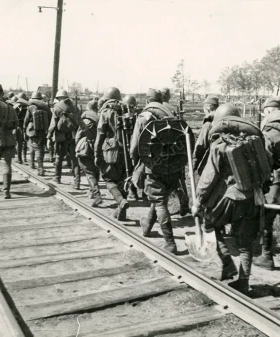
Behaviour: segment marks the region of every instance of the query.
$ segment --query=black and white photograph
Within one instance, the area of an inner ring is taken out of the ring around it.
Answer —
[[[280,40],[279,36],[280,0],[0,0],[0,337],[280,337]]]

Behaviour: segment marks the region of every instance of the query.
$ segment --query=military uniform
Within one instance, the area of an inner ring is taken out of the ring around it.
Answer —
[[[240,257],[239,280],[228,284],[247,295],[249,288],[249,279],[252,262],[253,250],[253,242],[256,238],[259,231],[260,219],[260,206],[255,206],[254,190],[250,189],[244,192],[237,188],[230,164],[226,154],[227,145],[221,137],[211,144],[209,157],[206,165],[203,171],[197,186],[197,202],[196,209],[201,209],[202,205],[205,209],[204,214],[206,228],[215,228],[217,243],[217,251],[223,265],[223,270],[221,280],[231,278],[238,273],[237,272],[225,243],[221,230],[225,225],[231,223],[233,229],[233,233],[237,240]],[[222,118],[226,116],[239,116],[238,110],[232,104],[224,104],[217,109],[216,114]],[[196,216],[196,211],[192,213]],[[242,165],[242,161],[238,164]]]
[[[207,162],[209,154],[210,141],[209,138],[209,133],[212,127],[213,117],[214,119],[215,110],[218,108],[219,104],[218,98],[214,96],[207,96],[204,102],[203,108],[206,115],[203,121],[203,124],[195,144],[193,155],[193,166],[194,170],[198,172],[200,176]]]
[[[50,125],[48,132],[47,138],[52,140],[55,144],[55,152],[56,156],[55,167],[55,180],[57,183],[61,183],[62,167],[64,157],[69,154],[72,166],[72,170],[74,177],[74,188],[79,190],[80,186],[80,169],[77,158],[75,152],[75,140],[76,132],[78,128],[78,124],[75,120],[74,116],[77,112],[72,102],[69,98],[65,98],[55,105],[53,109],[52,117]]]
[[[168,251],[177,254],[177,249],[173,234],[170,214],[168,208],[168,198],[171,192],[177,189],[179,182],[180,172],[176,172],[171,175],[156,175],[147,167],[145,167],[145,176],[144,191],[151,202],[151,205],[147,219],[143,218],[141,219],[140,223],[143,229],[143,236],[149,236],[154,223],[158,220],[162,230],[164,238],[166,242],[165,247]],[[141,132],[142,132],[147,124],[153,119],[174,118],[173,114],[161,104],[162,102],[162,96],[161,92],[151,89],[150,89],[147,95],[148,104],[140,114],[136,122],[132,138],[130,153],[136,164],[139,160],[138,145]]]
[[[17,130],[17,151],[18,161],[21,165],[23,161],[23,159],[25,163],[27,160],[27,143],[26,138],[24,134],[24,120],[27,112],[27,108],[29,104],[27,100],[23,98],[19,98],[16,103],[15,102],[14,108],[17,114],[19,122],[19,126]]]
[[[181,216],[185,216],[190,211],[189,204],[189,197],[187,192],[187,188],[185,180],[186,180],[185,173],[186,172],[182,171],[180,177],[179,184],[176,193],[177,194],[180,205],[180,214]],[[169,88],[163,88],[161,90],[163,98],[163,103],[162,103],[165,109],[166,109],[176,117],[178,118],[177,114],[176,116],[176,111],[177,109],[169,103],[170,97],[170,92]]]
[[[81,117],[85,124],[87,131],[83,129],[79,128],[76,135],[76,154],[78,158],[79,164],[82,170],[84,171],[88,181],[90,189],[89,193],[89,197],[94,200],[92,206],[96,206],[102,202],[100,191],[98,186],[99,176],[99,169],[96,167],[94,159],[94,142],[96,138],[97,132],[97,127],[99,119],[97,112],[97,101],[90,101],[87,106],[87,110],[83,113]],[[79,156],[79,142],[84,142],[86,141],[88,145],[86,152]]]
[[[0,147],[0,159],[2,158],[4,160],[3,179],[3,184],[4,198],[9,200],[10,196],[10,188],[12,176],[11,162],[16,152],[15,145],[16,147],[16,140],[15,131],[19,125],[17,115],[13,108],[4,103],[3,98],[4,93],[1,84],[0,87]]]
[[[129,204],[126,199],[126,194],[124,190],[124,183],[126,176],[126,171],[120,127],[118,121],[118,115],[122,114],[120,106],[120,101],[121,97],[118,88],[110,88],[105,96],[106,101],[99,112],[100,114],[97,131],[97,137],[94,145],[95,155],[95,162],[101,171],[102,177],[106,184],[108,190],[118,204],[118,208],[114,215],[119,220],[125,220],[126,216],[126,211],[129,207]],[[107,153],[115,158],[114,160],[107,159],[107,163],[104,157]]]
[[[48,116],[48,124],[49,124],[51,117],[51,112],[46,103],[41,100],[41,94],[38,92],[31,97],[39,97],[37,98],[31,98],[24,121],[23,129],[24,127],[24,132],[28,137],[28,142],[30,154],[30,166],[35,169],[34,163],[34,159],[36,159],[38,167],[38,175],[43,176],[44,174],[44,170],[43,165],[45,149],[46,141],[46,136],[48,129],[48,125],[46,125],[44,130],[35,130],[33,116],[34,112],[38,110],[42,110],[46,112]]]
[[[261,128],[265,138],[268,151],[270,152],[273,163],[272,167],[273,169],[273,176],[269,192],[265,196],[268,204],[276,204],[280,205],[280,102],[279,97],[273,97],[266,100],[263,106],[265,108],[273,108],[273,111],[268,114],[262,122]],[[265,209],[265,226],[263,238],[262,255],[255,260],[254,264],[260,267],[271,270],[274,269],[273,251],[273,224],[276,217],[279,212],[277,210]]]

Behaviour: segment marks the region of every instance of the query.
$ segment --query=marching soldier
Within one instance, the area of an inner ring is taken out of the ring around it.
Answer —
[[[214,116],[215,112],[219,106],[219,101],[217,97],[213,96],[207,96],[204,102],[203,109],[204,109],[205,117],[203,121],[203,124],[198,137],[196,141],[195,147],[193,155],[193,162],[194,170],[197,170],[200,176],[206,164],[208,158],[209,152],[210,143],[209,136],[209,132],[212,127],[212,123]]]
[[[27,143],[24,132],[24,120],[27,112],[27,108],[29,104],[27,96],[24,92],[22,92],[17,95],[18,101],[14,104],[14,108],[17,114],[19,122],[19,126],[17,130],[17,149],[18,163],[22,164],[24,162],[22,161],[27,162]]]
[[[78,124],[76,120],[76,116],[77,112],[72,102],[69,98],[67,91],[63,90],[59,90],[56,95],[58,102],[54,107],[53,110],[51,123],[48,132],[47,138],[53,141],[55,144],[56,161],[55,162],[55,176],[54,181],[59,184],[61,183],[62,167],[64,157],[69,154],[72,165],[72,170],[74,177],[74,189],[80,189],[80,169],[77,158],[75,152],[75,140],[76,132],[78,128]]]
[[[240,116],[238,109],[233,104],[223,104],[215,112],[212,128],[209,135],[213,141],[207,163],[203,171],[197,186],[197,200],[191,211],[194,216],[204,212],[206,230],[214,227],[217,241],[217,251],[223,266],[221,280],[231,279],[236,275],[237,271],[225,243],[222,233],[224,225],[231,223],[233,233],[237,240],[240,258],[239,278],[228,285],[245,294],[249,292],[249,278],[251,269],[253,252],[253,242],[256,238],[260,228],[260,211],[264,201],[262,194],[263,183],[262,179],[256,184],[252,179],[264,166],[266,170],[262,178],[269,179],[270,169],[265,152],[263,138],[260,130],[252,123],[243,120]],[[254,169],[249,165],[257,159],[247,161],[246,156],[242,157],[245,148],[236,145],[244,144],[246,150],[251,141],[257,142],[258,152],[264,154]],[[249,141],[248,136],[252,136]]]
[[[102,107],[99,111],[100,115],[97,131],[97,136],[94,147],[95,153],[95,164],[100,170],[104,181],[108,190],[118,204],[118,208],[113,216],[122,222],[126,219],[126,211],[129,207],[129,203],[126,199],[126,194],[124,190],[124,183],[126,171],[124,156],[123,145],[121,134],[122,122],[122,108],[120,103],[121,99],[121,94],[118,88],[114,87],[110,87],[105,93],[103,99],[104,102]]]
[[[94,142],[96,138],[98,121],[99,121],[99,117],[97,113],[98,108],[96,99],[87,103],[86,111],[80,116],[85,124],[83,129],[80,126],[76,135],[76,155],[78,159],[80,167],[84,171],[88,181],[89,185],[89,193],[88,195],[91,200],[93,198],[92,207],[98,206],[102,202],[101,195],[98,184],[99,178],[99,169],[96,167],[94,159]]]
[[[123,104],[127,106],[128,110],[128,116],[129,117],[125,118],[125,122],[127,130],[127,134],[128,140],[127,138],[128,147],[130,147],[131,138],[136,120],[137,116],[137,103],[136,98],[132,95],[126,95],[123,99]],[[130,182],[128,190],[127,200],[129,201],[133,201],[138,200],[137,188],[136,188],[132,182]],[[130,169],[132,172],[132,167]]]
[[[28,136],[28,140],[30,155],[30,164],[31,168],[35,169],[34,159],[36,159],[38,167],[37,166],[39,176],[44,176],[44,169],[43,164],[45,148],[46,140],[46,136],[48,129],[51,117],[51,112],[47,105],[43,100],[41,92],[37,91],[32,93],[32,94],[24,121],[23,125],[24,133]]]
[[[261,128],[266,140],[267,148],[271,155],[273,162],[273,177],[269,192],[265,195],[267,203],[272,204],[280,204],[280,97],[271,97],[266,99],[263,105],[265,117],[262,123]],[[273,270],[275,267],[273,257],[273,224],[278,212],[277,210],[267,209],[265,211],[265,227],[263,237],[262,254],[252,262],[257,266],[269,270]]]
[[[183,216],[187,215],[190,211],[189,202],[189,200],[185,178],[185,171],[183,170],[181,174],[178,187],[176,191],[180,205],[180,215]],[[165,88],[161,89],[163,100],[163,106],[171,112],[174,116],[175,117],[180,118],[180,117],[176,115],[176,108],[169,103],[169,102],[171,98],[170,89],[165,87]]]
[[[1,129],[0,146],[0,158],[3,158],[4,162],[3,179],[3,183],[4,199],[11,199],[10,191],[10,187],[12,178],[12,171],[11,167],[12,159],[16,152],[15,145],[16,147],[16,139],[15,132],[18,126],[18,120],[17,115],[13,108],[7,104],[3,102],[4,92],[1,84],[0,87],[0,125]]]
[[[168,198],[171,192],[177,189],[182,168],[180,165],[175,165],[177,166],[172,173],[164,172],[164,167],[159,167],[159,172],[154,171],[156,167],[152,164],[148,167],[146,163],[145,168],[145,175],[144,190],[148,198],[151,202],[149,213],[147,218],[141,218],[140,223],[144,236],[150,236],[152,228],[157,219],[160,224],[165,242],[165,249],[172,253],[177,254],[177,249],[173,234],[171,219],[167,204],[168,204]],[[138,151],[140,136],[150,121],[157,120],[170,119],[175,120],[174,115],[162,105],[162,92],[153,89],[149,89],[146,99],[147,104],[143,111],[140,113],[135,126],[132,139],[130,153],[135,163],[141,162],[141,155]],[[182,159],[186,158],[186,152]],[[160,161],[163,160],[159,156]],[[153,136],[156,137],[156,132]],[[176,146],[173,150],[176,151]]]

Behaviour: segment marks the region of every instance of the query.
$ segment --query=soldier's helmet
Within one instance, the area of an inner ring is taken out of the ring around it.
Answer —
[[[131,95],[126,95],[123,99],[123,103],[128,105],[132,107],[136,107],[137,106],[137,102],[135,96]]]
[[[10,99],[11,103],[16,103],[18,99],[16,96],[14,96]]]
[[[107,89],[104,92],[104,98],[110,100],[108,99],[112,99],[121,101],[121,94],[119,89],[115,87],[111,87]]]
[[[21,99],[19,98],[26,100],[28,100],[27,96],[25,92],[20,92],[17,96],[18,99]]]
[[[42,100],[43,98],[41,92],[37,91],[34,91],[31,96],[31,99],[35,99]]]
[[[10,99],[15,96],[13,92],[9,92],[7,95],[8,99]]]
[[[66,97],[64,98],[69,98],[68,94],[66,90],[60,89],[62,90],[58,90],[56,94],[56,98],[61,98]]]
[[[239,108],[234,105],[229,103],[225,103],[227,104],[223,104],[218,107],[214,115],[213,123],[216,123],[225,117],[232,116],[242,117],[240,115]]]
[[[98,102],[94,100],[92,100],[88,102],[86,108],[86,110],[92,110],[97,111],[98,109]]]

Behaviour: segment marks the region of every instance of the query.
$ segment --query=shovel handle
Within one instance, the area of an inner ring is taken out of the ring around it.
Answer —
[[[191,189],[193,204],[195,204],[196,198],[196,194],[195,183],[193,166],[192,157],[191,144],[191,140],[190,135],[187,128],[185,132],[187,149],[188,163],[189,170],[189,174]],[[201,225],[198,217],[194,217],[195,223],[197,229],[198,239],[199,237],[199,242],[202,244],[203,239]]]

